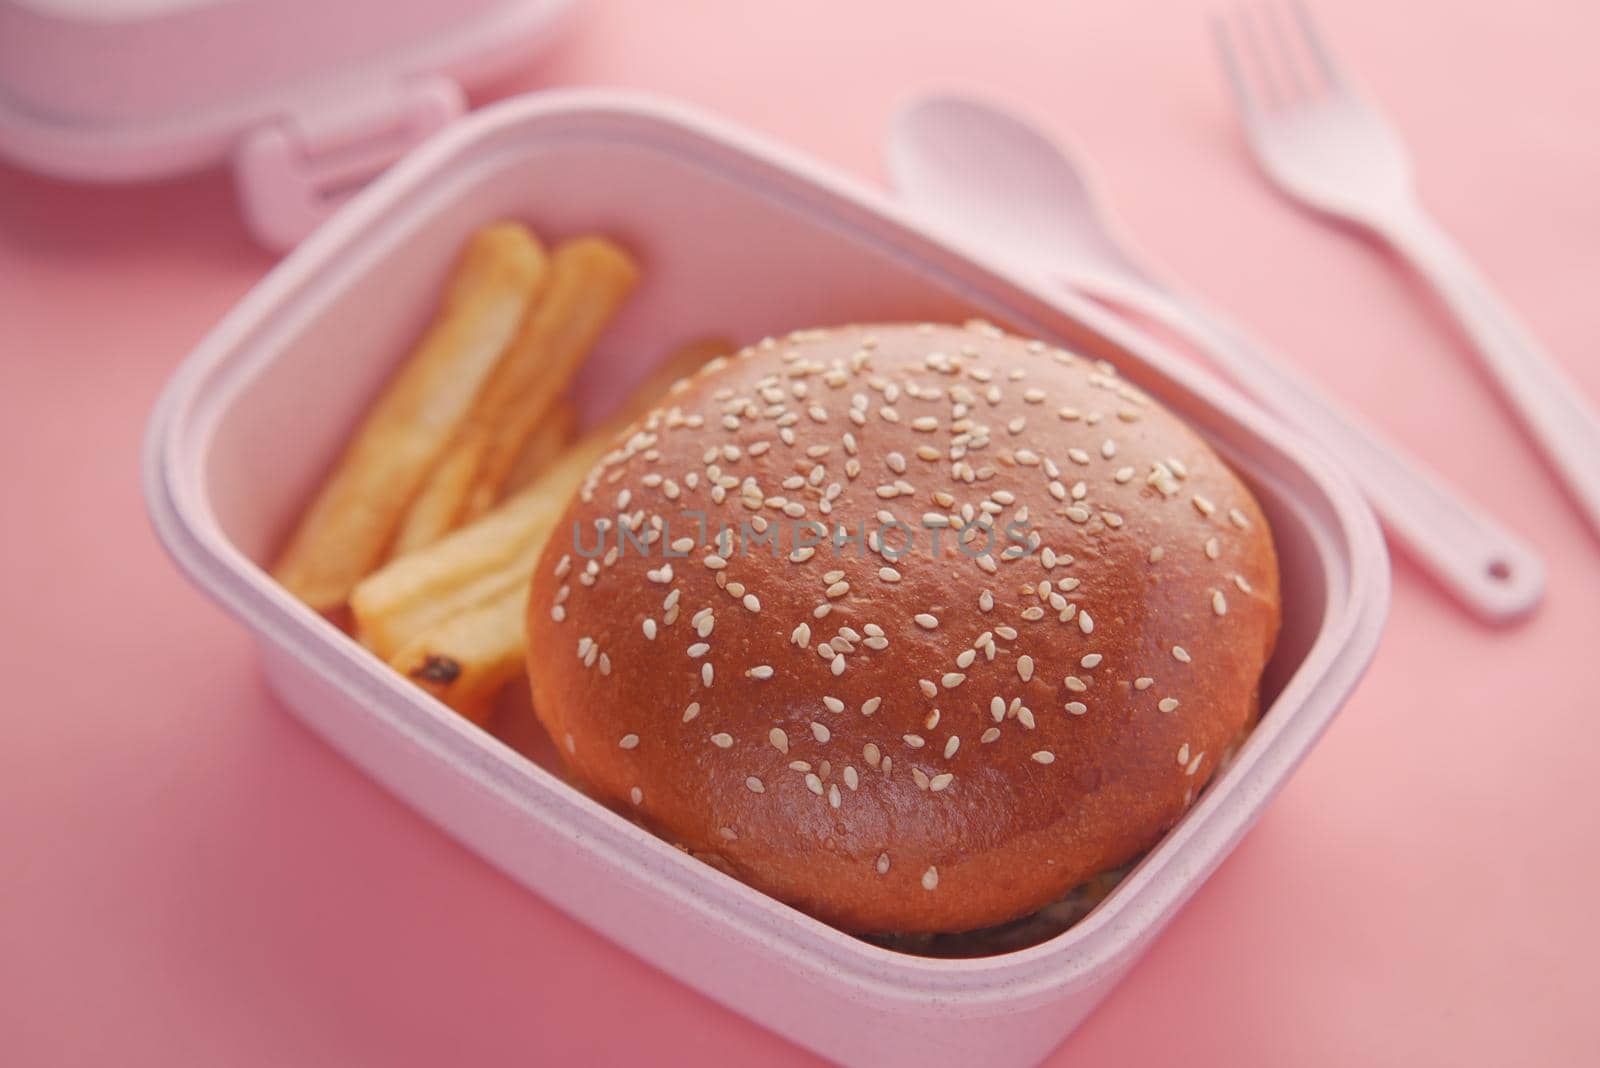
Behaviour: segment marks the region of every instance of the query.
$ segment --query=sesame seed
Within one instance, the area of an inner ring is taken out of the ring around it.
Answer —
[[[1080,661],[1080,666],[1086,669],[1092,669],[1100,665],[1103,659],[1102,654],[1096,653],[1091,653],[1084,656]]]
[[[900,572],[892,567],[884,566],[879,569],[878,574],[880,580],[892,583],[899,582],[902,576]]]
[[[881,875],[886,874],[890,868],[890,858],[886,851],[878,856],[875,865],[877,872]]]
[[[1136,690],[1143,690],[1149,688],[1154,682],[1153,678],[1146,676],[1142,676],[1135,679],[1133,684]]]
[[[1176,710],[1179,706],[1179,701],[1171,696],[1160,700],[1157,707],[1161,712],[1170,713]]]
[[[753,594],[745,594],[742,602],[745,608],[754,613],[759,613],[761,607],[759,599]]]
[[[1001,733],[998,727],[990,727],[984,731],[980,738],[980,742],[984,744],[991,743],[999,738]]]
[[[714,678],[714,667],[709,661],[702,664],[701,671],[701,677],[703,686],[708,687],[712,685]]]
[[[1034,669],[1034,663],[1032,657],[1025,654],[1018,658],[1017,663],[1017,670],[1019,675],[1024,683],[1030,681],[1033,675]]]
[[[958,736],[952,735],[947,741],[944,750],[944,757],[947,759],[953,756],[959,748],[960,744],[960,740]]]
[[[641,804],[643,799],[643,791],[636,786],[631,788],[630,793],[630,799],[633,805],[637,806]]]
[[[1180,662],[1186,664],[1191,663],[1192,658],[1185,648],[1176,644],[1172,649],[1172,656]]]
[[[876,767],[879,763],[881,756],[880,750],[876,743],[868,742],[863,747],[863,759],[869,766]]]
[[[924,889],[931,892],[937,887],[939,879],[938,873],[936,867],[930,866],[923,874],[921,878],[921,884]]]
[[[811,732],[816,741],[820,743],[825,743],[829,741],[831,737],[831,733],[827,727],[821,723],[813,721],[810,725]]]
[[[1186,774],[1192,776],[1196,773],[1201,765],[1205,754],[1202,752],[1193,756],[1186,769]]]
[[[1227,604],[1226,599],[1220,590],[1213,590],[1211,598],[1212,611],[1219,617],[1227,615]]]
[[[920,613],[914,616],[914,622],[921,627],[929,630],[936,629],[939,625],[939,620],[931,614],[927,613]]]
[[[1041,750],[1033,753],[1030,757],[1033,761],[1042,765],[1048,765],[1054,762],[1056,758],[1053,752],[1046,750]]]
[[[772,678],[775,670],[769,665],[758,665],[749,669],[747,673],[750,677],[759,680],[766,680]]]
[[[639,735],[630,733],[623,736],[618,743],[619,748],[626,750],[630,750],[636,748],[640,742]]]
[[[1088,611],[1082,610],[1077,613],[1077,619],[1079,627],[1082,633],[1086,635],[1092,633],[1094,628],[1094,623]]]
[[[1213,536],[1206,540],[1204,544],[1204,550],[1205,554],[1209,559],[1216,560],[1220,558],[1220,543],[1217,537]]]
[[[710,736],[710,741],[719,748],[727,749],[733,745],[734,740],[731,735],[724,732],[720,732]]]
[[[824,792],[823,784],[818,776],[814,772],[805,774],[804,781],[807,789],[818,796],[822,796]]]
[[[754,776],[749,776],[745,781],[747,787],[751,792],[759,794],[765,792],[765,788],[763,782],[758,778]]]
[[[1249,521],[1243,513],[1236,508],[1230,508],[1228,514],[1231,522],[1240,529],[1247,529],[1249,525]]]
[[[881,704],[881,697],[874,696],[865,701],[861,707],[862,714],[866,716],[871,716],[877,711]]]
[[[1088,687],[1086,683],[1076,676],[1069,675],[1064,678],[1064,685],[1071,691],[1080,693],[1086,691]]]
[[[836,809],[840,808],[842,800],[841,794],[836,784],[830,784],[828,787],[827,797],[830,807]]]
[[[913,734],[906,734],[902,736],[905,743],[912,748],[916,749],[924,747],[925,741],[921,736]]]
[[[686,707],[682,717],[682,722],[687,723],[696,718],[700,714],[701,707],[698,702],[692,702]]]
[[[709,643],[703,642],[696,642],[687,647],[687,655],[691,658],[697,659],[706,655],[710,648]]]
[[[1079,716],[1086,714],[1088,710],[1087,706],[1083,702],[1071,701],[1065,704],[1064,708],[1070,715]]]
[[[1192,496],[1192,503],[1195,509],[1203,516],[1210,517],[1215,511],[1215,505],[1206,497],[1199,495]]]
[[[990,711],[992,718],[997,722],[1004,720],[1006,709],[1006,703],[1002,697],[997,695],[992,698],[990,704]]]
[[[1181,766],[1185,766],[1189,762],[1190,756],[1190,748],[1188,743],[1184,743],[1179,748],[1176,755],[1177,763]]]
[[[929,790],[933,792],[940,792],[947,788],[952,781],[954,777],[953,773],[946,772],[935,775],[930,778],[928,785]]]
[[[824,696],[822,700],[825,706],[830,712],[839,713],[844,711],[845,707],[844,702],[834,697],[828,696]]]

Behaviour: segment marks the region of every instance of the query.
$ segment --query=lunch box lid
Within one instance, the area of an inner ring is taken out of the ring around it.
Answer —
[[[148,181],[231,163],[245,220],[258,239],[275,250],[291,247],[356,190],[418,142],[467,109],[463,89],[512,72],[556,37],[577,0],[134,0],[0,0],[0,157],[53,177],[96,182]]]

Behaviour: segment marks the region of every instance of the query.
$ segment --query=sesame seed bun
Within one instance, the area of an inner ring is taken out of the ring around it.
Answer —
[[[768,340],[712,365],[679,387],[592,471],[536,569],[528,614],[529,667],[536,710],[579,781],[597,797],[747,884],[848,931],[910,933],[967,931],[1025,916],[1149,848],[1181,815],[1257,715],[1259,681],[1280,624],[1278,572],[1269,528],[1249,490],[1185,424],[1097,363],[978,324],[963,326],[852,326]]]

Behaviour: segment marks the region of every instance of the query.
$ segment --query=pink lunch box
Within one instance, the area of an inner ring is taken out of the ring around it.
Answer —
[[[513,878],[686,983],[799,1043],[841,1062],[884,1066],[1017,1065],[1038,1061],[1085,1017],[1245,832],[1331,720],[1373,655],[1388,605],[1389,573],[1380,532],[1365,505],[1341,477],[1238,396],[1098,308],[1022,280],[928,233],[879,195],[756,138],[680,108],[616,93],[556,92],[507,101],[449,125],[346,205],[248,295],[180,367],[151,417],[144,470],[149,509],[161,538],[188,575],[256,634],[269,682],[290,710],[390,790]],[[1188,815],[1083,922],[1029,949],[979,959],[929,960],[853,939],[716,872],[567,787],[560,775],[454,716],[279,589],[261,567],[354,423],[424,320],[458,244],[473,227],[502,216],[524,219],[549,238],[599,230],[637,251],[645,281],[583,374],[580,396],[591,418],[679,341],[717,331],[745,341],[798,327],[858,320],[983,317],[1109,360],[1200,430],[1254,487],[1276,530],[1284,579],[1285,627],[1267,679],[1262,724]]]
[[[245,220],[258,239],[275,250],[289,248],[365,181],[465,109],[464,91],[519,69],[557,38],[576,3],[571,0],[0,0],[0,157],[60,178],[100,182],[158,179],[224,163],[233,169]]]

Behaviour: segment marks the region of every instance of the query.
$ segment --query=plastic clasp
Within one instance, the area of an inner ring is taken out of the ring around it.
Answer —
[[[456,83],[441,76],[430,76],[372,92],[342,94],[336,102],[290,116],[248,133],[234,154],[234,174],[242,212],[253,235],[266,246],[281,252],[293,247],[341,203],[421,141],[465,111],[465,95]]]

